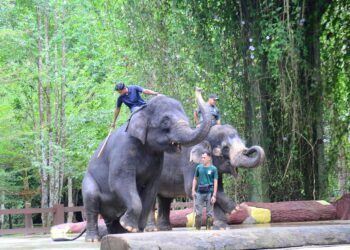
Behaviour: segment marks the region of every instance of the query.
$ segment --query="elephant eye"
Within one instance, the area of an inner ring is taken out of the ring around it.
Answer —
[[[229,149],[230,151],[229,146],[224,146],[222,149],[222,155],[225,157],[229,157]]]
[[[169,117],[168,116],[164,116],[166,117],[163,117],[161,121],[160,126],[162,129],[169,129],[171,125],[171,122]]]

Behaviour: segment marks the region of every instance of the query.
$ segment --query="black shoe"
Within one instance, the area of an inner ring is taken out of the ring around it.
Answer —
[[[211,230],[213,225],[213,218],[210,216],[208,216],[206,222],[206,228],[207,230]]]
[[[195,226],[197,230],[200,230],[201,228],[201,224],[202,220],[201,215],[197,215],[195,218]]]

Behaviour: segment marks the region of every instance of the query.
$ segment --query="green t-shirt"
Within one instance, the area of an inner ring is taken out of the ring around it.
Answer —
[[[198,193],[198,185],[202,185],[209,184],[211,185],[211,193],[213,190],[214,179],[218,180],[218,173],[217,168],[213,165],[206,167],[202,164],[200,164],[196,167],[195,176],[199,178],[198,179],[197,188],[196,189]]]

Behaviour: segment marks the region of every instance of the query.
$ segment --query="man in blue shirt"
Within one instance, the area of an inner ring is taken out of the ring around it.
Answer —
[[[113,128],[115,128],[116,121],[119,115],[121,107],[123,103],[128,106],[131,112],[133,112],[138,108],[146,104],[146,102],[144,101],[140,95],[140,93],[143,93],[149,95],[158,95],[158,92],[155,92],[151,90],[142,88],[142,87],[135,85],[131,85],[127,86],[122,82],[118,82],[115,87],[115,89],[119,94],[114,115],[114,119],[111,126]]]
[[[212,115],[211,126],[218,125],[222,124],[221,123],[220,118],[220,114],[219,110],[216,105],[216,103],[219,99],[217,95],[213,94],[211,94],[208,99],[207,104]],[[198,107],[194,112],[194,119],[197,127],[199,127],[203,119],[202,115]]]
[[[206,224],[207,229],[211,229],[213,222],[213,206],[216,201],[216,197],[218,186],[218,173],[217,169],[211,162],[211,154],[209,151],[205,151],[201,157],[202,164],[200,164],[196,167],[195,174],[193,179],[192,188],[192,196],[195,201],[195,215],[196,213],[195,222],[196,230],[200,230],[202,222],[202,211],[204,206],[206,206],[207,215]]]

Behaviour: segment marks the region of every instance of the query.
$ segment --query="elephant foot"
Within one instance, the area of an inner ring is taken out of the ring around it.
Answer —
[[[242,224],[256,224],[256,219],[254,217],[250,216],[248,216],[243,222]]]
[[[144,230],[146,232],[154,232],[158,231],[158,228],[153,224],[148,224]]]
[[[133,220],[126,214],[124,214],[120,219],[120,225],[124,228],[129,232],[139,232],[138,225],[135,221],[137,220]]]
[[[161,231],[170,231],[172,230],[172,226],[170,224],[164,223],[165,224],[161,223],[157,225],[158,230]]]
[[[224,221],[219,220],[215,220],[213,224],[213,230],[225,230],[229,227],[227,223]]]
[[[99,242],[100,240],[100,238],[97,232],[93,231],[88,231],[86,232],[85,241],[88,242]]]

